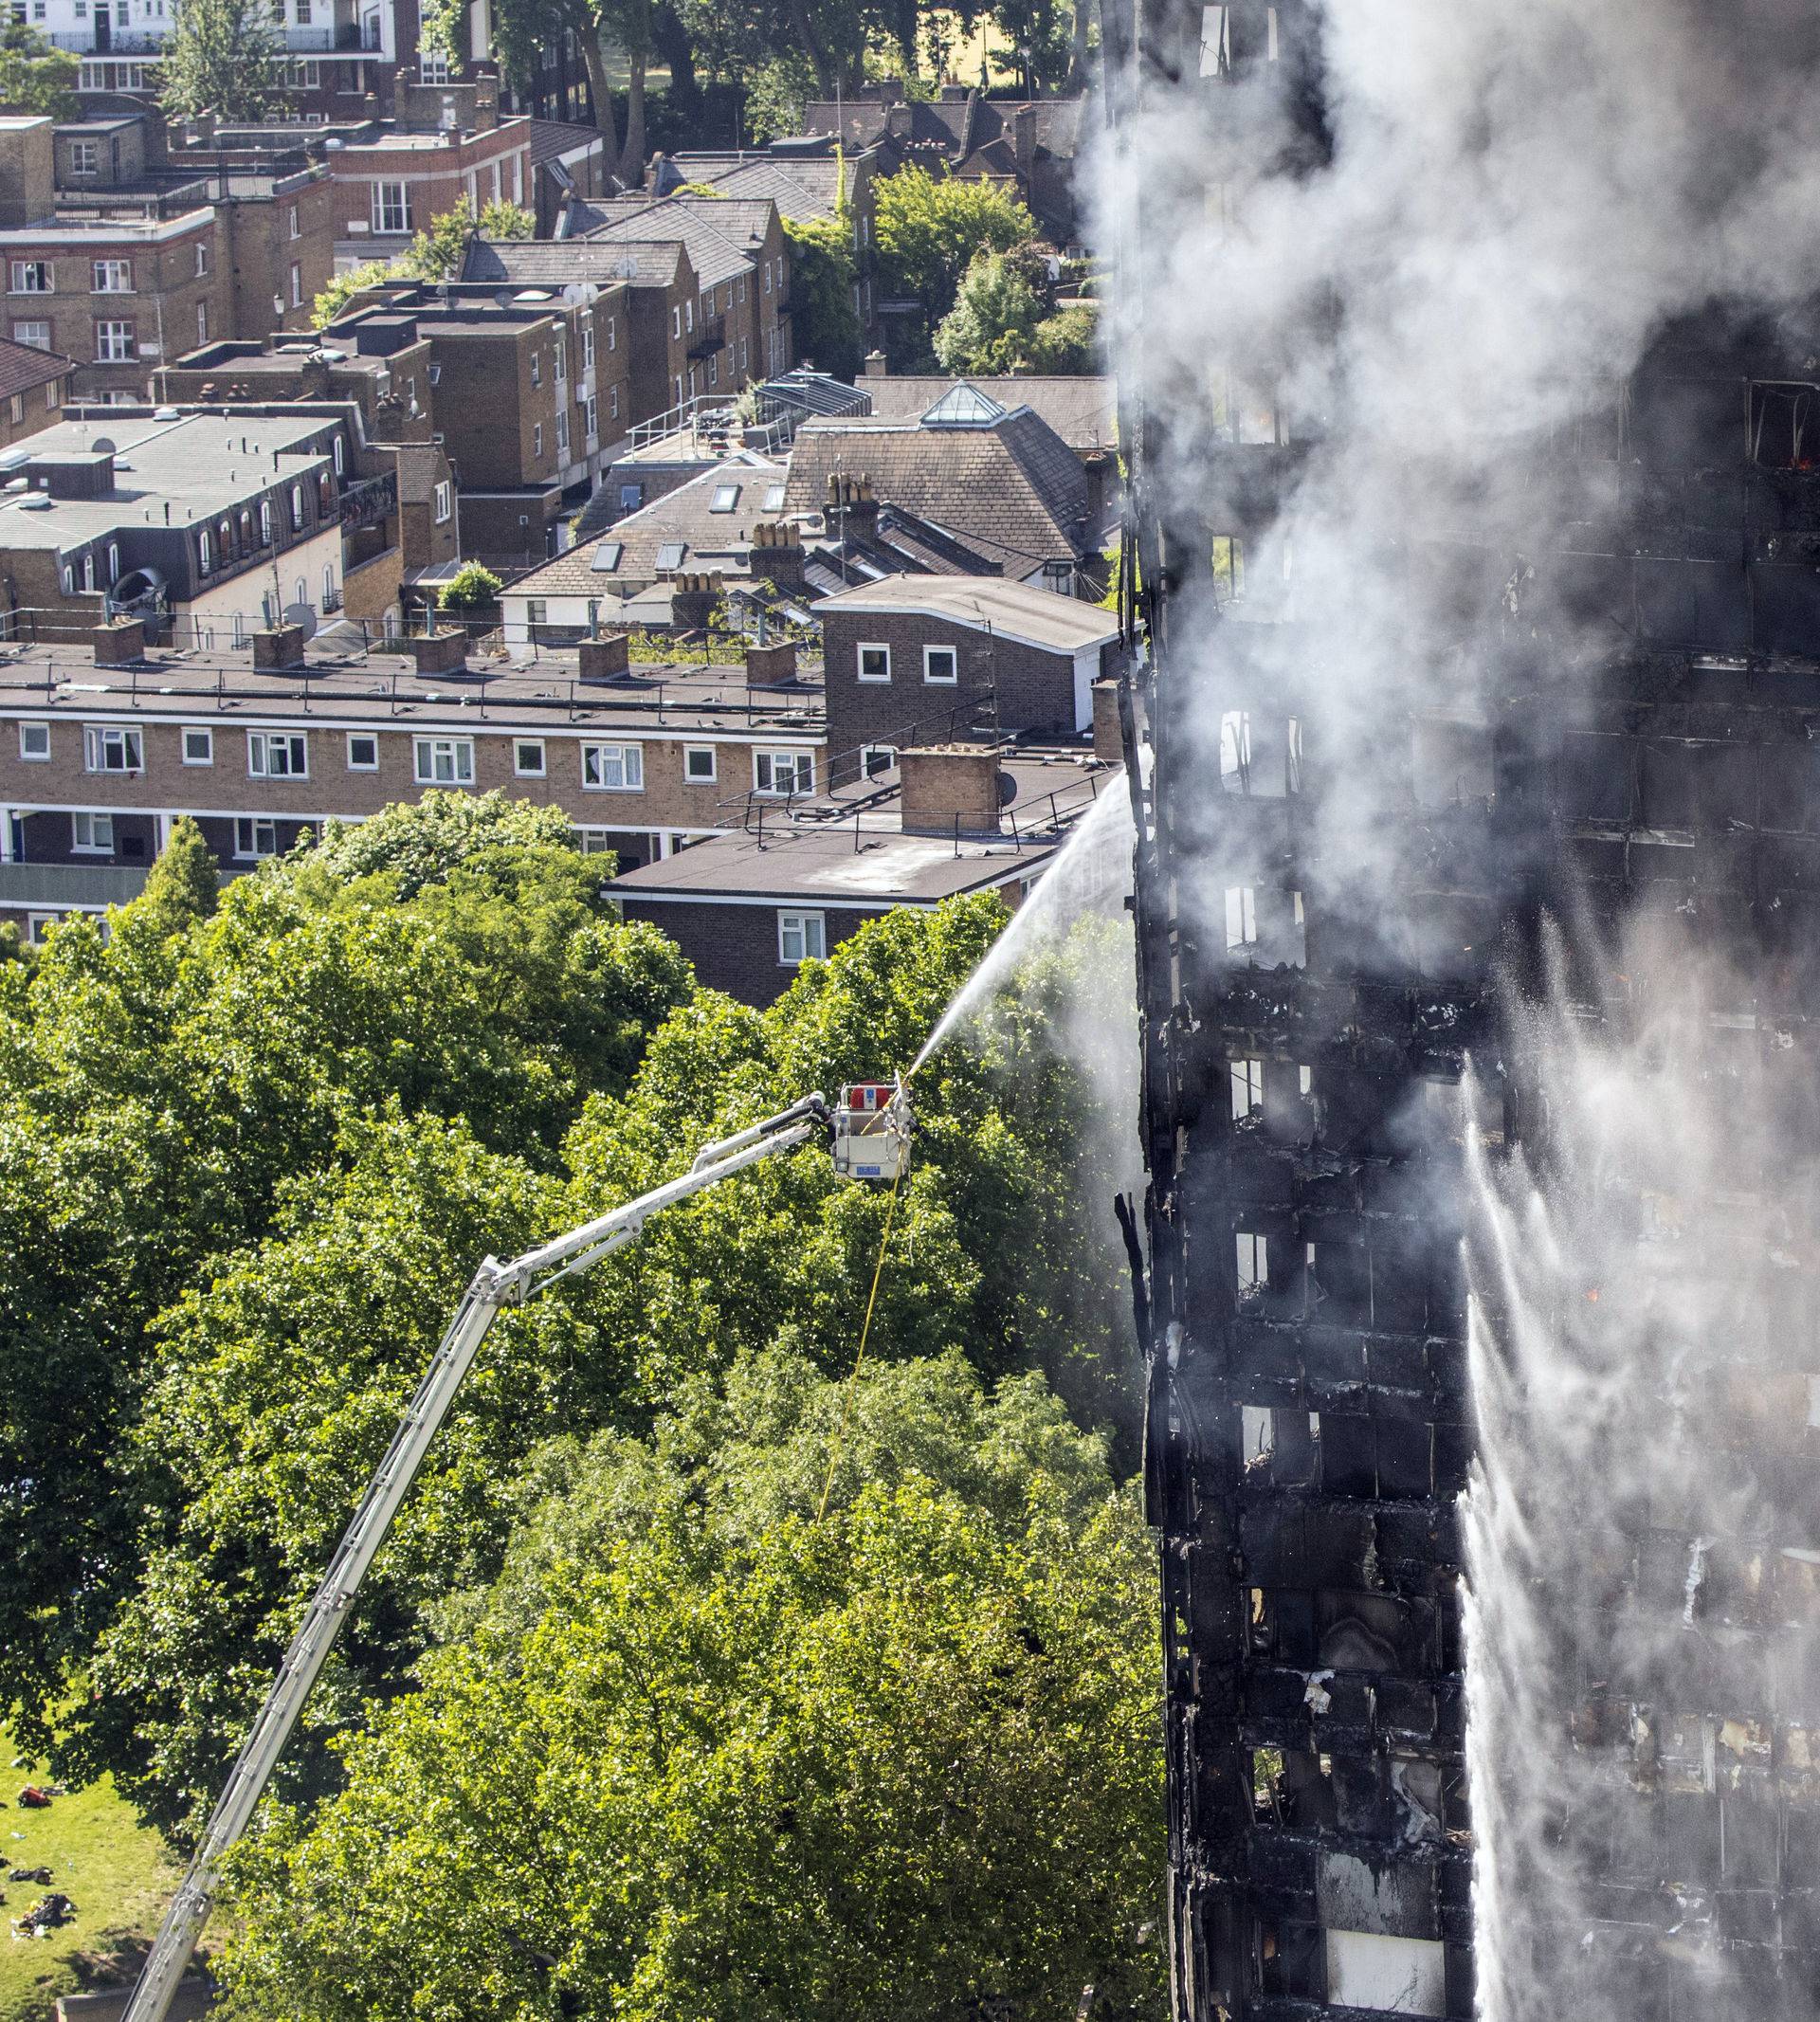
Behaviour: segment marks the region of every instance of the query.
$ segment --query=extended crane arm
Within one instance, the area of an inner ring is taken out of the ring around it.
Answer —
[[[488,1257],[475,1273],[328,1568],[235,1763],[141,1974],[121,2022],[163,2022],[210,1911],[225,1857],[242,1835],[282,1754],[355,1596],[485,1336],[502,1306],[521,1303],[638,1238],[649,1217],[748,1166],[818,1137],[835,1144],[846,1129],[848,1103],[832,1115],[821,1094],[810,1094],[775,1116],[702,1150],[687,1174],[508,1263]],[[909,1115],[900,1097],[895,1117],[899,1148],[907,1143]]]

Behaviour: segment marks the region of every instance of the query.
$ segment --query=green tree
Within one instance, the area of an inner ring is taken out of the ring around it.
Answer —
[[[810,220],[783,219],[784,231],[791,249],[792,329],[799,355],[811,358],[819,369],[839,377],[852,378],[861,366],[861,326],[852,300],[855,272],[850,216],[843,204],[832,216]]]
[[[217,862],[193,817],[182,816],[173,823],[167,842],[155,863],[136,903],[136,917],[166,936],[183,931],[214,912],[220,892]]]
[[[1093,373],[1101,369],[1097,316],[1091,306],[1073,305],[1043,319],[1031,334],[1027,361],[1030,372],[1067,375]]]
[[[822,1487],[846,1410],[843,1386],[784,1351],[735,1369],[725,1394],[692,1385],[651,1446],[611,1437],[551,1453],[500,1581],[451,1615],[458,1638],[425,1661],[425,1686],[347,1744],[347,1789],[316,1814],[281,1811],[246,1849],[234,1894],[241,1925],[228,1966],[246,2015],[367,2022],[473,2011],[523,2019],[564,2011],[667,2022],[938,2022],[961,2013],[1066,2014],[1091,1982],[1108,2017],[1160,2016],[1161,1759],[1149,1542],[1134,1502],[1031,1378],[989,1391],[955,1357],[861,1377],[846,1435],[855,1463],[818,1521]]]
[[[128,1484],[124,1460],[159,1360],[157,1317],[206,1278],[203,1260],[260,1245],[294,1178],[327,1195],[359,1151],[352,1127],[370,1116],[462,1120],[491,1152],[554,1172],[564,1135],[588,1099],[623,1094],[651,1028],[690,993],[689,968],[662,936],[614,920],[600,892],[609,866],[573,849],[566,822],[545,810],[508,811],[496,797],[458,815],[439,805],[381,818],[231,883],[213,910],[186,838],[139,901],[113,912],[107,939],[89,920],[66,921],[32,963],[0,963],[0,1475],[9,1506],[8,1552],[0,1568],[0,1699],[25,1729],[56,1702],[137,1580],[145,1552],[165,1548],[172,1509]]]
[[[17,19],[9,21],[0,37],[0,105],[12,114],[34,114],[68,121],[80,117],[81,103],[77,91],[81,64],[74,54],[57,49],[46,36]]]
[[[936,175],[913,164],[875,184],[877,233],[888,295],[919,299],[933,328],[953,309],[962,277],[980,253],[1007,253],[1035,238],[1035,219],[1022,203],[992,183]]]
[[[262,0],[177,0],[174,27],[164,46],[159,103],[172,118],[190,119],[209,111],[225,121],[256,120],[268,116],[282,104],[281,44],[269,7]]]
[[[484,610],[496,605],[504,586],[502,580],[495,573],[477,562],[468,562],[457,571],[443,588],[439,600],[440,609],[464,613]]]
[[[418,232],[405,253],[391,261],[373,260],[337,276],[314,298],[312,326],[323,330],[344,313],[355,295],[393,281],[442,281],[459,273],[469,240],[477,236],[494,239],[525,240],[535,235],[535,214],[509,201],[494,200],[476,214],[464,202],[435,218],[428,228]]]
[[[794,51],[756,65],[746,78],[743,103],[744,118],[749,137],[757,146],[800,133],[808,105],[816,94],[816,76],[807,55]]]
[[[1045,306],[1024,263],[1012,256],[984,254],[977,258],[963,278],[955,305],[935,333],[934,349],[942,369],[953,373],[987,375],[1011,373],[1028,364]]]

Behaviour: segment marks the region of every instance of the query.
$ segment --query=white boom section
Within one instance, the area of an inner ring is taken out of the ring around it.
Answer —
[[[477,1272],[419,1385],[313,1600],[235,1763],[137,1982],[121,2022],[163,2022],[209,1913],[225,1858],[244,1831],[292,1733],[359,1586],[448,1411],[481,1344],[502,1305],[521,1303],[639,1237],[648,1217],[749,1165],[828,1132],[831,1119],[822,1096],[813,1093],[790,1108],[700,1153],[689,1173],[509,1263],[487,1257]]]

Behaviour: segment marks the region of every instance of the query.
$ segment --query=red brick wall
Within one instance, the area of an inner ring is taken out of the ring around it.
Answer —
[[[778,959],[778,912],[792,908],[769,904],[716,904],[710,902],[641,903],[629,891],[622,899],[625,918],[649,921],[674,940],[694,965],[701,982],[757,1007],[768,1005],[789,987],[797,972]],[[849,938],[868,920],[883,914],[843,909],[827,911],[824,917],[828,950]],[[818,910],[810,902],[802,910]]]

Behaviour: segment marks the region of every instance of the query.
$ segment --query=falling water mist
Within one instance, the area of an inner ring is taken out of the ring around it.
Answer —
[[[1540,1001],[1516,1007],[1513,1038],[1532,1119],[1520,1156],[1488,1152],[1484,1117],[1468,1135],[1474,1192],[1472,1375],[1480,1422],[1480,1464],[1468,1499],[1468,1726],[1478,1875],[1481,2012],[1500,2022],[1620,2022],[1686,2013],[1724,2022],[1815,2013],[1815,1992],[1776,1981],[1776,1889],[1809,1889],[1820,1871],[1820,1430],[1813,1230],[1820,1104],[1785,1031],[1756,1013],[1755,986],[1702,951],[1684,915],[1631,927],[1621,949],[1575,985],[1558,945]]]

